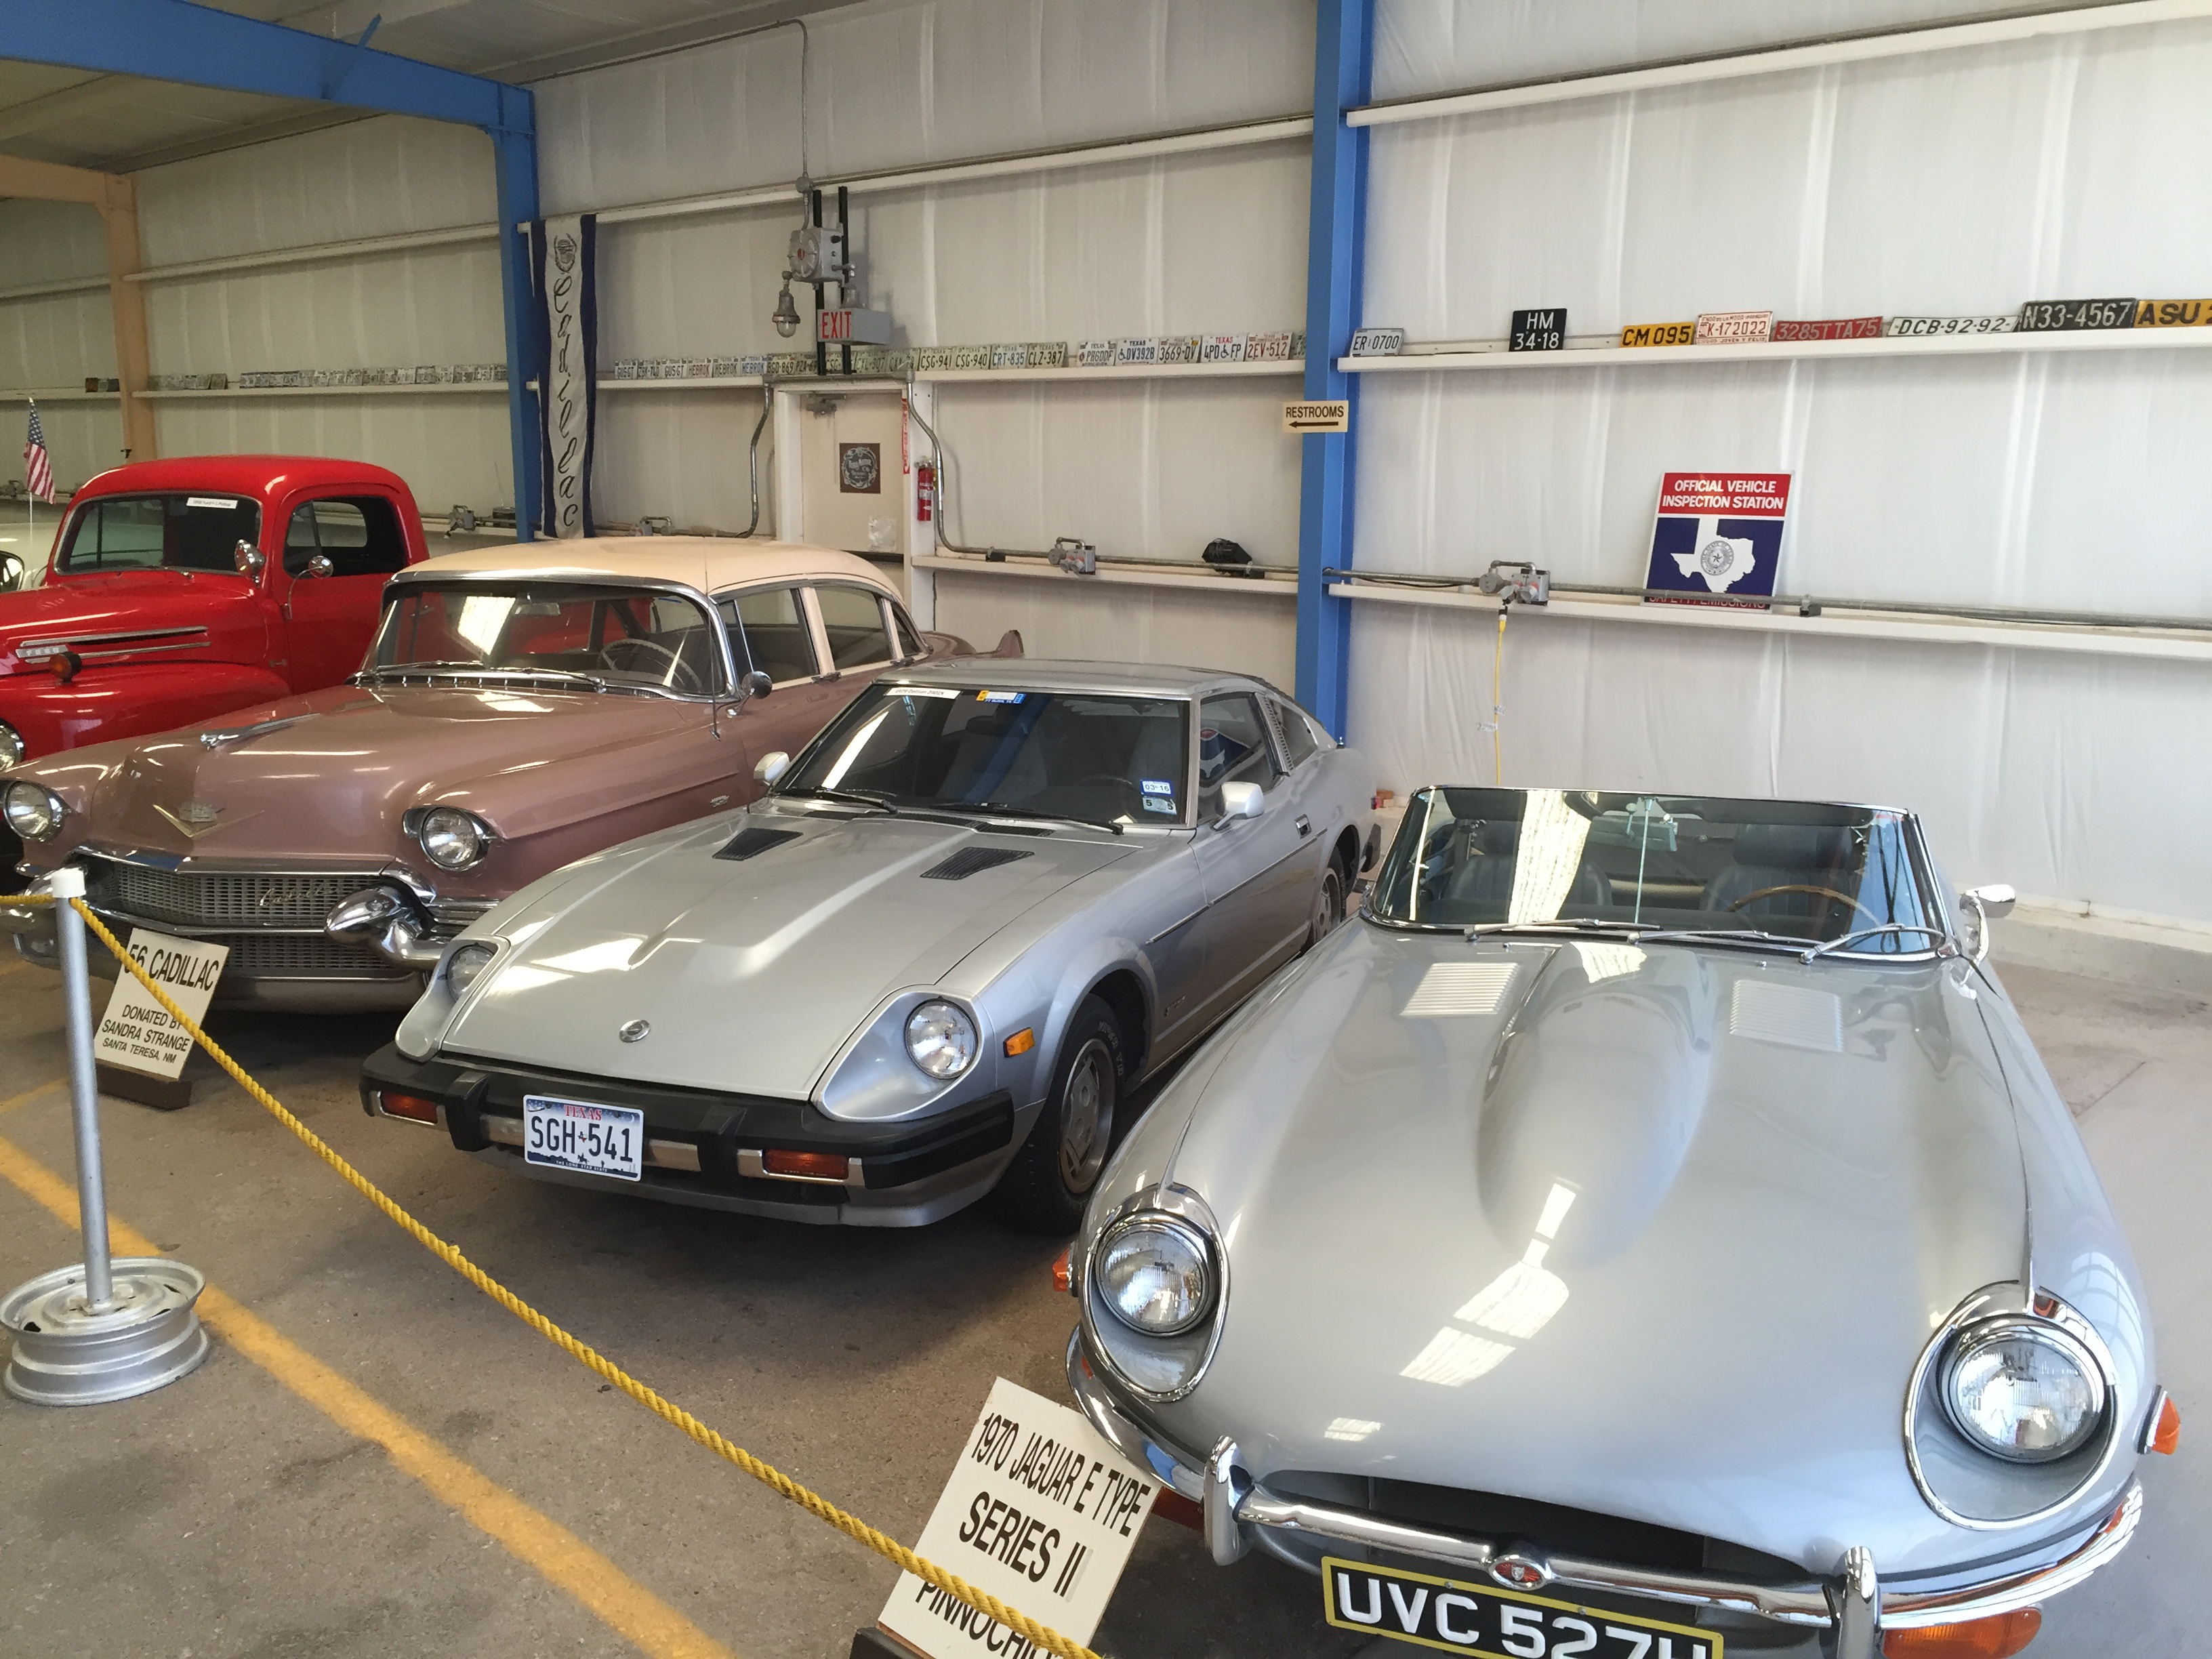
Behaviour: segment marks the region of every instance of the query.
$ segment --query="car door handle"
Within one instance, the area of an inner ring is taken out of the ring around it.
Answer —
[[[1311,831],[1311,825],[1310,818],[1307,815],[1302,814],[1296,818],[1295,823],[1297,832],[1302,838],[1310,835]]]

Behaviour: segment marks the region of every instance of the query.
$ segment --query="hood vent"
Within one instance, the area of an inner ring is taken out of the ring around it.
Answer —
[[[1435,963],[1429,967],[1401,1012],[1401,1018],[1418,1018],[1494,1016],[1498,1011],[1517,971],[1517,963],[1478,961],[1474,963]]]
[[[1843,1051],[1840,1000],[1833,993],[1810,988],[1773,983],[1747,977],[1736,980],[1731,993],[1729,1026],[1730,1035],[1815,1052],[1838,1053]]]
[[[799,838],[800,832],[789,830],[776,830],[757,826],[750,826],[742,830],[722,848],[712,856],[717,859],[740,861],[750,859],[775,847]]]
[[[1033,856],[1030,851],[986,847],[972,847],[955,852],[921,874],[923,879],[957,881],[978,872]]]

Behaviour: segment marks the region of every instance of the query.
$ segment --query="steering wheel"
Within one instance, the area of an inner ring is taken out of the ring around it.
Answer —
[[[623,649],[651,653],[665,660],[669,672],[668,683],[673,689],[698,694],[705,689],[696,672],[683,660],[678,651],[649,639],[626,637],[611,641],[601,648],[599,659],[602,665],[617,672],[645,672],[652,671],[614,660],[616,651]]]
[[[1078,788],[1096,785],[1114,785],[1133,793],[1137,787],[1123,775],[1099,772],[1084,775],[1066,787]]]
[[[1838,901],[1865,915],[1870,921],[1879,924],[1880,919],[1877,914],[1851,896],[1823,886],[1803,884],[1779,884],[1756,890],[1723,908],[1727,913],[1734,913],[1759,898],[1782,893],[1802,893],[1821,896]]]

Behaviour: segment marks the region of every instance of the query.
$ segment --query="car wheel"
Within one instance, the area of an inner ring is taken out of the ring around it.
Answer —
[[[1063,1039],[1043,1109],[994,1193],[994,1206],[1008,1223],[1025,1231],[1058,1235],[1073,1231],[1110,1152],[1126,1074],[1121,1031],[1112,1011],[1097,998],[1087,998],[1079,1007]]]
[[[1333,860],[1326,868],[1316,890],[1308,938],[1304,948],[1310,950],[1341,921],[1344,913],[1344,882],[1340,866]]]

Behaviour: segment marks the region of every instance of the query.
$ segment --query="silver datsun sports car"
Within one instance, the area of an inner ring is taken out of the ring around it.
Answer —
[[[2179,1416],[2156,1382],[2150,1326],[2136,1269],[2068,1113],[1984,956],[2010,890],[1954,890],[1907,813],[1824,804],[1434,787],[1416,793],[1361,917],[1274,980],[1196,1054],[1127,1139],[1099,1183],[1070,1255],[1080,1321],[1067,1352],[1069,1382],[1090,1419],[1136,1466],[1199,1502],[1213,1557],[1225,1564],[1255,1544],[1318,1573],[1331,1625],[1513,1659],[1721,1659],[1724,1651],[1936,1659],[2014,1654],[2036,1633],[2040,1603],[2117,1555],[2139,1519],[2138,1455],[2177,1443]]]
[[[629,842],[544,877],[476,921],[446,953],[425,994],[363,1070],[363,1103],[371,1114],[443,1126],[457,1147],[541,1179],[792,1219],[878,1225],[923,1224],[994,1191],[1009,1218],[1037,1230],[1072,1231],[1105,1163],[1128,1089],[1182,1051],[1340,918],[1349,884],[1376,852],[1367,769],[1287,699],[1254,679],[1189,669],[1024,661],[893,669],[842,711],[798,757],[765,756],[758,769],[773,791],[752,806]]]

